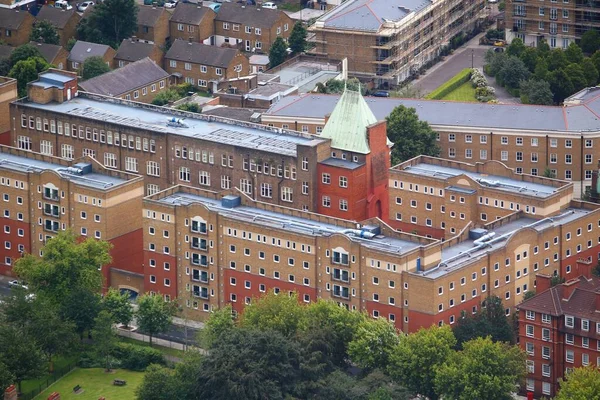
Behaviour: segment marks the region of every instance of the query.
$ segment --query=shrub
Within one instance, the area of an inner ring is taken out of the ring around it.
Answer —
[[[466,68],[446,82],[430,93],[425,97],[428,99],[441,99],[447,95],[451,92],[455,90],[470,79],[471,74],[472,70],[470,68]]]
[[[196,103],[185,103],[175,107],[180,110],[185,111],[191,112],[198,113],[201,111],[199,105]]]
[[[143,371],[151,364],[158,364],[165,365],[166,363],[163,355],[159,350],[149,347],[126,343],[119,343],[116,347],[113,354],[120,362],[122,368],[129,369],[135,371]]]

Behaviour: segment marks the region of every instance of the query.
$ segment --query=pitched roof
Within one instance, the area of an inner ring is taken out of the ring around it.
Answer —
[[[15,30],[19,28],[29,13],[26,11],[22,11],[4,8],[0,8],[0,27],[2,28]]]
[[[220,10],[214,20],[239,24],[243,24],[261,27],[272,27],[283,13],[283,11],[275,9],[267,9],[256,6],[245,6],[231,2],[222,3]]]
[[[136,41],[129,39],[124,39],[121,44],[114,58],[132,62],[137,61],[150,56],[156,45],[148,43],[141,41]]]
[[[10,57],[15,48],[11,46],[5,45],[0,45],[0,59],[5,59]]]
[[[28,43],[37,48],[47,62],[50,63],[57,57],[62,48],[60,45],[47,44],[43,43],[33,42]]]
[[[162,7],[158,7],[142,5],[138,5],[137,24],[139,25],[153,27],[159,19],[163,13],[168,12]]]
[[[51,7],[46,5],[42,7],[36,17],[37,20],[43,21],[47,21],[55,26],[60,29],[64,28],[70,19],[74,16],[78,17],[75,7],[70,10],[67,10],[60,8]]]
[[[367,137],[367,127],[377,122],[377,119],[365,101],[360,92],[348,90],[345,90],[330,116],[320,136],[332,140],[331,147],[338,149],[357,153],[366,154],[370,152]]]
[[[176,40],[172,45],[165,57],[166,59],[170,59],[211,66],[224,68],[228,67],[234,58],[238,53],[237,49],[226,48],[201,44],[196,42],[190,42],[183,40]]]
[[[169,77],[169,74],[147,57],[138,61],[88,80],[80,82],[79,85],[83,90],[88,92],[110,96],[116,96],[136,89],[165,78]]]
[[[71,62],[72,61],[83,63],[88,57],[97,56],[103,57],[109,48],[109,46],[105,45],[82,41],[78,40],[73,47],[68,58]]]
[[[203,7],[199,5],[188,3],[179,2],[176,7],[175,10],[170,19],[170,21],[187,24],[198,25],[206,15],[211,13],[214,14],[214,12],[211,8],[207,7]]]

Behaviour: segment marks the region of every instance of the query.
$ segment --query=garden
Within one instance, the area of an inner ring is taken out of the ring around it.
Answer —
[[[481,71],[477,69],[465,68],[449,80],[437,88],[426,96],[427,99],[456,101],[469,102],[484,102],[482,103],[496,102],[495,93],[495,89],[489,85],[487,79]]]

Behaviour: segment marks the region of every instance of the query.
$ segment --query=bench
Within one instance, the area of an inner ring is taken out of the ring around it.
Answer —
[[[126,385],[126,381],[124,380],[116,379],[113,381],[113,385],[118,386],[122,386]]]
[[[80,385],[76,385],[73,389],[73,392],[76,393],[80,391],[81,390],[81,386]]]

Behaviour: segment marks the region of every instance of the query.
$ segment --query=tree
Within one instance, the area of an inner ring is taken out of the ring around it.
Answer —
[[[113,319],[113,322],[122,324],[126,327],[128,327],[133,318],[133,309],[129,300],[129,295],[126,293],[121,293],[116,289],[110,287],[102,302],[103,308],[110,313]]]
[[[437,368],[446,362],[453,354],[456,340],[450,328],[446,326],[439,328],[435,326],[428,329],[421,329],[415,333],[402,337],[390,357],[390,363],[387,370],[390,376],[407,388],[432,400],[438,399],[434,384]]]
[[[90,79],[103,74],[110,71],[110,67],[106,63],[101,56],[93,56],[86,59],[83,65],[82,70],[82,78],[85,80]]]
[[[8,324],[2,323],[0,326],[0,360],[12,374],[20,392],[21,390],[21,382],[26,379],[33,379],[42,375],[44,371],[43,358],[42,352],[35,342],[32,337],[23,330]]]
[[[359,367],[368,371],[380,368],[385,369],[389,363],[390,355],[398,344],[400,340],[398,333],[393,323],[384,319],[365,319],[360,325],[352,340],[348,346],[348,352],[352,361]]]
[[[152,339],[154,335],[167,331],[172,323],[172,318],[176,311],[175,303],[163,300],[162,296],[158,295],[144,294],[138,298],[138,310],[136,314],[140,331],[149,335],[149,342],[152,347]]]
[[[61,301],[59,308],[60,315],[64,320],[73,322],[75,326],[75,330],[79,335],[82,340],[85,331],[89,331],[93,327],[95,318],[101,310],[100,295],[80,286],[69,292]]]
[[[536,294],[536,292],[532,290],[528,290],[524,295],[523,297],[523,301],[529,300],[529,299],[534,297]]]
[[[273,43],[269,51],[269,62],[271,69],[283,63],[287,56],[287,45],[282,37],[278,36]]]
[[[60,37],[56,26],[49,22],[45,20],[37,20],[34,25],[31,32],[30,37],[30,41],[56,45],[60,45]]]
[[[556,178],[555,173],[547,166],[544,170],[543,174],[541,175],[547,178],[557,179]]]
[[[231,305],[227,305],[217,310],[213,311],[208,319],[205,323],[203,329],[198,334],[198,340],[201,346],[206,349],[210,349],[219,337],[235,328],[235,325],[233,317],[233,311]]]
[[[592,61],[596,67],[596,68],[600,73],[600,50],[597,51],[590,57]]]
[[[15,377],[14,375],[2,361],[0,361],[0,392],[3,393],[9,386],[15,382],[16,382]]]
[[[276,331],[261,330],[235,329],[220,337],[208,354],[201,361],[201,367],[196,378],[199,398],[219,400],[283,399],[292,394],[299,378],[300,362],[300,353],[297,344]]]
[[[104,360],[105,364],[105,369],[107,372],[111,371],[112,364],[111,363],[111,355],[116,345],[117,339],[113,324],[113,317],[110,312],[103,309],[94,320],[94,326],[92,332],[92,336],[94,343],[94,349],[98,357]]]
[[[519,57],[525,52],[526,48],[526,47],[523,42],[520,38],[514,38],[509,46],[508,46],[506,51],[509,56],[514,56]]]
[[[555,49],[550,51],[546,59],[548,63],[548,70],[553,71],[565,68],[569,63],[567,59],[564,51],[560,49]]]
[[[302,22],[298,21],[295,24],[292,30],[288,39],[289,46],[291,50],[294,54],[298,54],[304,52],[306,48],[307,44],[306,37],[307,39],[307,31]]]
[[[525,65],[522,60],[514,56],[509,56],[505,63],[496,75],[496,77],[502,85],[515,89],[519,87],[519,83],[523,80],[528,80],[530,73],[528,69]]]
[[[549,72],[548,68],[548,64],[546,60],[542,58],[538,58],[534,72],[534,78],[538,80],[545,80]]]
[[[586,79],[586,84],[589,88],[595,86],[598,82],[599,76],[599,72],[595,65],[591,59],[586,57],[580,64]]]
[[[11,69],[8,76],[17,80],[18,97],[24,97],[27,95],[27,84],[37,79],[39,73],[49,68],[49,64],[42,58],[38,57],[34,57],[29,59],[17,62]]]
[[[11,69],[15,65],[20,61],[23,61],[32,58],[36,57],[43,58],[43,57],[38,48],[30,44],[26,44],[18,47],[14,49],[9,58]]]
[[[387,124],[387,137],[395,144],[392,148],[392,162],[396,163],[408,160],[419,155],[439,156],[440,149],[436,142],[436,138],[437,134],[433,131],[427,122],[419,120],[418,116],[414,108],[410,108],[400,105],[395,108],[386,118]]]
[[[298,301],[296,292],[289,296],[279,296],[274,293],[269,293],[246,306],[240,320],[240,325],[243,327],[262,330],[273,330],[279,332],[286,337],[290,337],[296,334],[300,329],[304,322],[305,313]]]
[[[181,399],[185,398],[176,395],[179,386],[172,370],[159,365],[152,364],[148,367],[144,375],[142,383],[135,390],[137,400],[170,400],[176,398]]]
[[[72,300],[70,294],[77,290],[87,291],[95,294],[100,292],[102,285],[102,274],[99,268],[111,262],[109,251],[111,247],[111,243],[90,238],[82,241],[71,231],[65,231],[60,233],[46,244],[43,248],[43,256],[39,257],[28,254],[18,260],[14,268],[17,275],[27,281],[31,289],[37,294],[48,298],[56,304],[62,305]]]
[[[508,55],[504,52],[500,53],[497,53],[490,49],[485,55],[485,60],[487,69],[487,73],[492,76],[496,76],[503,68],[508,59]]]
[[[573,83],[568,75],[563,69],[553,71],[548,74],[547,79],[549,83],[554,96],[554,102],[558,104],[562,103],[565,98],[569,96],[575,92]]]
[[[478,338],[464,344],[464,351],[452,353],[444,363],[438,368],[435,378],[436,394],[443,398],[461,400],[481,399],[494,400],[510,400],[519,382],[525,375],[525,354],[519,347],[502,343],[494,342],[489,338]]]
[[[127,38],[134,34],[137,28],[137,19],[138,7],[134,0],[106,0],[97,4],[89,15],[84,19],[78,28],[78,33],[83,40],[94,41],[112,46],[116,49],[123,39]]]
[[[565,379],[559,379],[560,390],[554,400],[581,400],[596,399],[600,398],[600,371],[593,365],[585,367],[576,368],[571,372],[565,375]]]
[[[13,325],[19,328],[25,328],[32,318],[34,311],[34,303],[31,299],[31,295],[28,291],[21,287],[15,287],[11,289],[11,295],[3,298],[2,311],[4,321]]]
[[[543,38],[541,38],[537,43],[537,49],[540,53],[541,56],[544,57],[550,52],[550,47],[546,40]]]
[[[568,96],[586,87],[587,83],[586,77],[582,68],[579,64],[569,64],[564,71],[569,77],[573,85],[573,92],[568,94]]]
[[[580,41],[580,45],[582,50],[585,54],[592,54],[599,50],[600,50],[600,35],[596,29],[590,29],[583,34]]]
[[[568,62],[577,64],[581,62],[583,60],[584,56],[582,49],[574,42],[571,42],[567,49],[564,52],[565,55]]]
[[[534,74],[537,63],[540,58],[538,54],[539,53],[537,49],[533,47],[526,47],[524,51],[521,53],[520,58],[524,63],[530,72]]]
[[[534,79],[530,79],[526,81],[521,81],[520,86],[520,94],[522,103],[524,104],[553,105],[553,94],[547,81]]]
[[[515,339],[513,329],[509,320],[506,316],[502,302],[500,298],[496,296],[489,296],[484,302],[478,313],[474,315],[470,315],[461,317],[453,330],[453,332],[456,338],[458,347],[475,338],[489,336],[494,341],[513,343]]]

